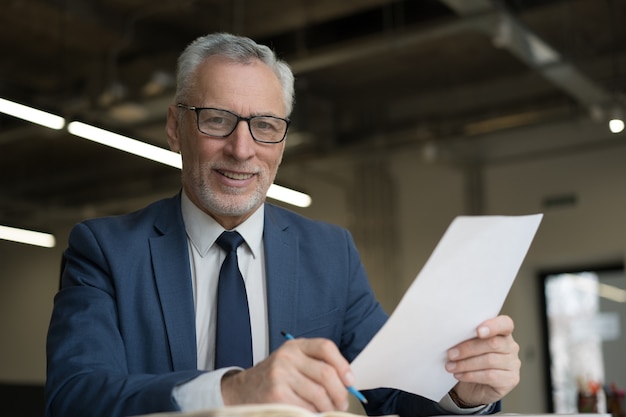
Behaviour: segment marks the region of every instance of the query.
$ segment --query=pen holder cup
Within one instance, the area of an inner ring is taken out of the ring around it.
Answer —
[[[597,413],[597,396],[590,394],[578,393],[578,413]]]

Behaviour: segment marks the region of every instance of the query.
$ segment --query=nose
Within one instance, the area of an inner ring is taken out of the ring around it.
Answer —
[[[228,138],[225,148],[236,160],[246,160],[252,157],[255,153],[255,148],[256,144],[251,135],[248,124],[245,120],[240,120],[237,126]]]

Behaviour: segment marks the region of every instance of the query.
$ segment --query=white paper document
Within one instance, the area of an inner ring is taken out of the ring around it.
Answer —
[[[384,387],[396,388],[438,401],[456,384],[456,380],[445,370],[446,354],[448,349],[465,340],[476,337],[476,328],[484,321],[498,315],[536,232],[543,214],[523,216],[460,216],[453,221],[424,266],[386,323],[351,365],[355,378],[357,390]]]

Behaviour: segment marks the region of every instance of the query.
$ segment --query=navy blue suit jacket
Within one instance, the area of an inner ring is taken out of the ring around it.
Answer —
[[[46,416],[123,416],[178,409],[171,394],[174,387],[201,374],[197,367],[193,294],[186,235],[181,212],[180,194],[127,215],[89,220],[75,226],[70,235],[68,248],[65,252],[61,288],[56,296],[47,341]],[[275,350],[284,341],[280,330],[290,331],[295,337],[323,337],[333,340],[349,362],[357,355],[385,322],[387,316],[375,299],[351,236],[345,229],[308,219],[278,207],[266,204],[263,241],[265,246],[270,350]],[[394,390],[383,389],[366,392],[370,403],[368,414],[429,415],[446,413],[436,404],[424,398]]]

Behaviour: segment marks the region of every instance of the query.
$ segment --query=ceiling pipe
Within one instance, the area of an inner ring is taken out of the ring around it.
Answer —
[[[446,23],[441,23],[426,29],[409,30],[396,32],[392,35],[383,35],[373,38],[368,38],[323,51],[314,53],[304,57],[299,57],[291,59],[287,58],[292,71],[297,74],[318,70],[351,62],[355,60],[371,56],[375,56],[393,49],[401,49],[434,41],[483,26],[493,26],[496,22],[495,15],[481,15]]]
[[[529,29],[515,16],[505,8],[490,0],[439,0],[464,19],[469,19],[473,21],[475,15],[482,15],[489,14],[497,17],[496,24],[488,26],[482,24],[474,26],[474,29],[481,31],[491,38],[494,46],[507,50],[530,67],[538,72],[582,105],[591,110],[596,106],[605,107],[611,102],[613,96],[587,77],[573,65],[565,60],[562,55]]]
[[[605,107],[611,102],[613,96],[587,77],[573,65],[565,60],[562,55],[529,29],[509,11],[496,5],[491,0],[439,0],[460,16],[460,20],[428,28],[398,33],[391,37],[385,36],[310,55],[310,56],[289,60],[290,65],[295,73],[304,73],[346,63],[361,58],[378,54],[389,49],[398,49],[425,43],[466,31],[479,31],[490,37],[496,47],[506,49],[585,107],[591,109],[596,106]]]

